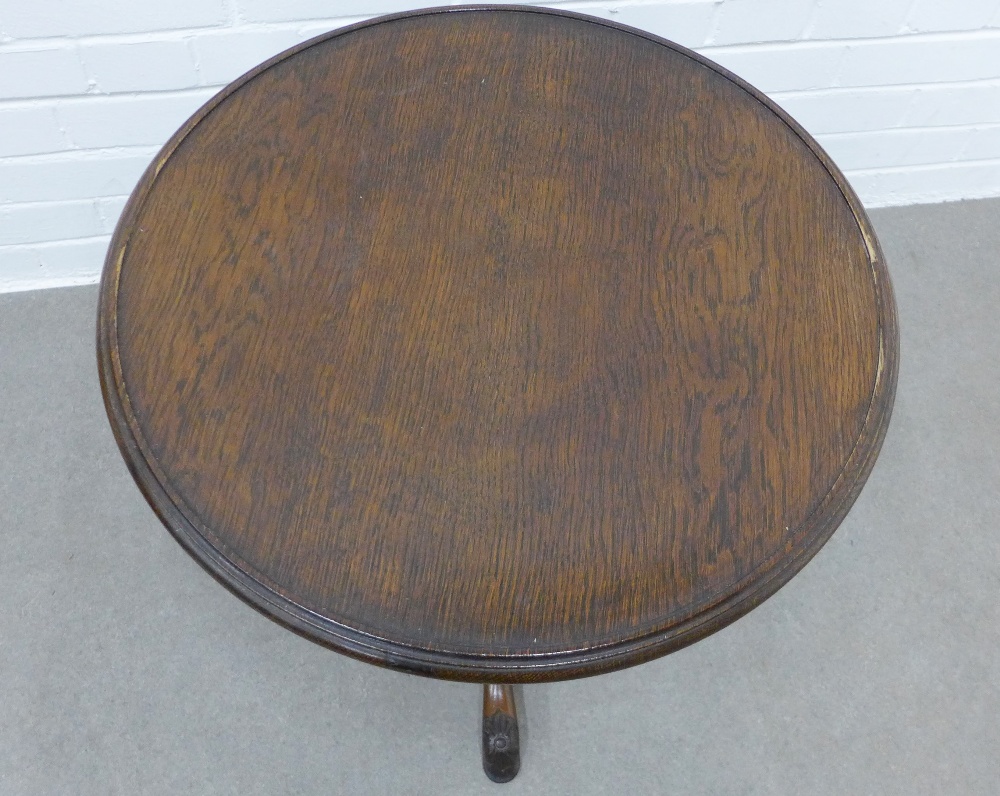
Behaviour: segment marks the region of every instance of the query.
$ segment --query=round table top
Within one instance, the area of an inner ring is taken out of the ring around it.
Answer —
[[[898,345],[891,285],[870,223],[840,172],[802,129],[752,87],[698,55],[648,34],[587,17],[526,7],[469,7],[402,14],[339,30],[288,51],[239,79],[206,105],[174,136],[143,177],[115,233],[103,278],[99,316],[99,361],[108,413],[124,456],[150,503],[181,543],[220,580],[264,613],[320,643],[376,663],[442,678],[503,682],[560,679],[626,666],[675,650],[732,622],[779,588],[819,549],[849,509],[874,463],[892,408]]]

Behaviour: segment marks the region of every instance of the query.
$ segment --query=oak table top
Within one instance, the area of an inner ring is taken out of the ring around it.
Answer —
[[[148,501],[181,544],[220,581],[259,610],[314,641],[374,663],[433,676],[492,683],[556,680],[616,669],[671,652],[731,623],[778,589],[816,553],[848,511],[874,464],[890,416],[898,361],[896,317],[888,274],[869,220],[841,173],[803,129],[751,86],[698,55],[656,37],[599,20],[537,8],[493,7],[436,10],[389,17],[333,32],[276,57],[230,85],[186,123],[151,165],[125,210],[110,247],[100,297],[98,351],[105,403],[122,452]]]

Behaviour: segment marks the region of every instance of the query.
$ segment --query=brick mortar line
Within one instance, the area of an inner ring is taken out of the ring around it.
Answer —
[[[176,89],[113,92],[103,93],[86,93],[0,99],[0,111],[7,110],[18,110],[23,108],[39,107],[47,103],[70,103],[84,104],[91,102],[98,102],[105,99],[115,99],[122,100],[126,98],[134,99],[157,96],[166,98],[202,94],[213,95],[227,84],[223,83],[216,84],[212,83]]]
[[[99,196],[74,199],[41,200],[25,201],[0,201],[0,215],[3,215],[3,211],[15,208],[38,208],[43,206],[62,205],[78,205],[88,203],[92,204],[105,203],[116,201],[127,200],[131,193],[125,194],[117,194],[106,196]]]
[[[200,36],[214,36],[235,33],[256,33],[294,30],[305,24],[335,23],[335,28],[372,18],[379,15],[350,15],[341,17],[328,17],[306,18],[276,22],[242,22],[235,25],[227,23],[211,26],[159,29],[138,32],[55,36],[15,39],[0,43],[0,57],[5,53],[30,52],[41,50],[64,50],[72,47],[96,45],[103,46],[118,44],[124,46],[147,43],[181,41]]]
[[[67,246],[77,243],[81,243],[102,241],[109,242],[112,236],[111,232],[98,235],[62,239],[58,239],[28,243],[12,244],[0,244],[0,252],[19,249],[22,250],[44,248],[55,248]],[[3,273],[3,269],[0,266],[0,277]]]
[[[65,162],[70,163],[77,163],[87,161],[99,162],[108,158],[101,156],[116,155],[130,155],[154,157],[163,145],[121,145],[123,146],[92,147],[62,150],[54,152],[20,155],[0,156],[0,163],[7,163],[16,162],[26,166]]]
[[[362,14],[358,15],[308,17],[268,22],[221,23],[217,25],[159,29],[126,33],[93,34],[19,38],[0,43],[0,54],[51,49],[66,49],[73,46],[120,44],[125,45],[165,41],[184,40],[193,36],[243,32],[264,32],[294,29],[304,24],[334,23],[334,27],[341,27],[386,14]],[[793,46],[805,48],[828,44],[832,45],[886,43],[904,41],[943,40],[970,40],[1000,37],[1000,27],[985,26],[977,29],[966,29],[908,32],[902,30],[896,34],[875,36],[781,39],[719,45],[703,44],[697,50],[725,50],[782,46]],[[609,3],[596,0],[595,5],[586,7],[598,9],[663,8],[682,4],[674,2],[622,3]],[[558,3],[531,2],[523,4],[532,7],[552,7],[558,9],[581,3]],[[714,0],[688,0],[688,2],[718,5],[721,9],[725,4]]]
[[[910,171],[919,171],[917,172],[940,170],[958,167],[1000,166],[1000,157],[995,158],[949,161],[945,162],[902,166],[891,166],[861,169],[845,169],[844,174],[849,177],[853,175],[858,176],[866,176],[885,173],[904,173]],[[1000,193],[1000,184],[995,188]]]
[[[841,136],[866,136],[887,133],[909,132],[918,133],[945,131],[959,131],[966,130],[970,131],[1000,129],[1000,121],[992,121],[988,122],[980,122],[952,125],[931,125],[884,127],[872,130],[854,131],[840,131],[825,133],[813,133],[814,137],[821,138],[829,138]]]
[[[774,99],[808,95],[824,96],[857,93],[901,92],[926,89],[931,88],[936,89],[967,88],[979,85],[986,87],[1000,87],[1000,75],[994,77],[980,78],[975,78],[967,80],[895,84],[876,84],[865,86],[831,86],[819,88],[801,89],[792,89],[772,92],[768,92],[768,96]]]
[[[827,45],[839,46],[874,45],[890,45],[902,42],[927,42],[970,41],[1000,39],[1000,27],[986,27],[973,30],[942,31],[909,33],[867,37],[863,36],[845,38],[788,39],[720,45],[705,45],[694,48],[705,55],[709,51],[751,51],[769,48],[773,49],[784,48],[803,50],[820,49]]]
[[[24,280],[16,280],[4,279],[0,271],[0,293],[11,293],[26,292],[37,290],[87,286],[97,284],[100,278],[100,273],[72,276],[54,276]]]

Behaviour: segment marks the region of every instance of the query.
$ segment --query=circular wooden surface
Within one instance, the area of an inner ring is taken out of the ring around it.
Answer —
[[[898,358],[895,312],[888,276],[868,220],[840,173],[802,130],[744,82],[682,47],[602,21],[534,8],[496,7],[413,13],[334,32],[273,59],[221,92],[176,134],[141,181],[116,231],[102,282],[98,353],[106,403],[122,451],[150,503],[184,546],[229,587],[267,614],[318,642],[376,663],[436,676],[480,681],[534,681],[592,674],[665,654],[726,625],[774,592],[816,552],[847,512],[874,463],[890,413]]]

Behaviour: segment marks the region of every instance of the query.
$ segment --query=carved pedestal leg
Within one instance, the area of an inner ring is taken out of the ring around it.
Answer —
[[[514,778],[518,772],[520,764],[519,737],[515,702],[512,685],[484,685],[483,698],[482,741],[483,766],[486,774],[492,781],[500,783],[508,782]]]

